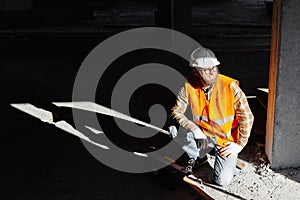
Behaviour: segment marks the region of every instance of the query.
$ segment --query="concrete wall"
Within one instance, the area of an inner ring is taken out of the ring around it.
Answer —
[[[299,154],[300,150],[300,133],[299,129],[300,125],[300,90],[299,86],[300,80],[300,21],[300,0],[282,0],[280,10],[279,40],[278,51],[278,60],[276,80],[275,106],[274,109],[274,123],[273,140],[271,156],[272,168],[278,168],[295,167],[300,166],[300,158]]]

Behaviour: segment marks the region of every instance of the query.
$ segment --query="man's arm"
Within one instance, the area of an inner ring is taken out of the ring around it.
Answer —
[[[229,158],[230,157],[235,154],[237,154],[244,148],[248,141],[253,123],[254,119],[254,117],[249,107],[247,99],[245,95],[238,85],[234,82],[231,85],[234,95],[234,107],[236,111],[236,115],[238,116],[239,124],[239,140],[237,143],[231,142],[226,142],[224,147],[220,149],[221,156]]]
[[[201,139],[206,138],[204,134],[196,124],[188,119],[184,114],[189,104],[186,95],[185,87],[182,87],[179,92],[177,98],[176,104],[172,109],[172,116],[177,120],[179,124],[188,130],[191,130],[194,134],[195,139]]]
[[[234,107],[236,111],[236,115],[238,116],[239,122],[239,132],[240,134],[238,144],[243,147],[247,144],[249,136],[250,136],[252,125],[253,125],[254,117],[249,106],[246,96],[239,86],[234,82],[231,85],[234,94],[234,98],[235,102],[234,103]]]

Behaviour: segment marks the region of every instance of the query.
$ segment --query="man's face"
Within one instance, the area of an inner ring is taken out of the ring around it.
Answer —
[[[197,67],[197,69],[199,72],[202,78],[206,85],[211,86],[213,86],[216,81],[217,76],[218,72],[217,66],[215,66],[211,68],[203,68]]]

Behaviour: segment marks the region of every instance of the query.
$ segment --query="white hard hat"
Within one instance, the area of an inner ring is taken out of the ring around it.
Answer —
[[[215,55],[210,49],[202,47],[198,47],[200,48],[195,49],[191,55],[190,60],[190,66],[193,67],[210,68],[214,66],[219,65],[220,63],[215,56]]]

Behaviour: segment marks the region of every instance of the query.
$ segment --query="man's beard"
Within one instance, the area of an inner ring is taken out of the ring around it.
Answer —
[[[213,86],[215,84],[217,77],[217,76],[213,79],[207,79],[203,77],[202,78],[203,82],[208,86]]]

